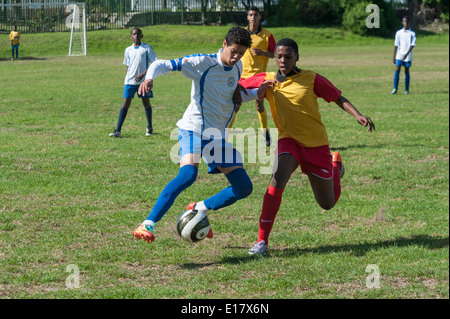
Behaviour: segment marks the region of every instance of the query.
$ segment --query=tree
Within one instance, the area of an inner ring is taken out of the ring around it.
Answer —
[[[254,0],[240,0],[243,6],[245,7],[246,11],[248,11],[248,9],[252,6],[254,6],[253,1]]]

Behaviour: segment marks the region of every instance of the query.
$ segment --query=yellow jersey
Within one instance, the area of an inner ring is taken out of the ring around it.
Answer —
[[[11,44],[14,45],[20,44],[20,32],[18,31],[11,31],[10,35],[9,36],[10,41],[11,39]]]
[[[252,48],[257,48],[267,52],[274,52],[276,44],[272,33],[262,27],[259,32],[255,33],[251,33],[252,45],[245,53],[241,60],[243,64],[243,72],[240,78],[247,78],[251,76],[262,72],[266,72],[269,59],[267,56],[257,56],[252,54],[250,50]]]
[[[278,130],[278,139],[287,138],[293,138],[305,147],[317,147],[329,144],[326,130],[324,125],[321,120],[321,116],[317,99],[322,98],[328,102],[335,102],[341,95],[341,91],[336,88],[333,84],[321,75],[309,70],[303,70],[291,76],[286,77],[281,83],[277,79],[277,73],[273,72],[268,72],[255,75],[245,80],[241,80],[240,84],[249,89],[259,87],[262,82],[271,79],[276,80],[273,88],[267,90],[265,98],[269,101],[274,122]]]

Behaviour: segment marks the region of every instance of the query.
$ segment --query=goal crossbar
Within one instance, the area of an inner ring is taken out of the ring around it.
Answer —
[[[27,6],[32,8],[36,8],[49,6],[68,5],[82,5],[86,6],[86,3],[84,2],[54,2],[52,3],[22,3],[4,4],[0,4],[0,7],[23,7]]]

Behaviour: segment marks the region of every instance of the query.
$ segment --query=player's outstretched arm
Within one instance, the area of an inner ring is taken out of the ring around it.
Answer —
[[[372,132],[372,130],[375,130],[375,126],[371,119],[370,118],[363,115],[356,109],[350,101],[345,98],[345,97],[341,96],[338,100],[335,101],[336,104],[345,111],[350,114],[354,116],[357,120],[359,124],[363,126],[368,128],[367,130],[368,132]]]
[[[239,84],[235,91],[235,95],[240,93],[240,103],[245,103],[254,100],[258,99],[260,100],[264,98],[266,94],[267,89],[272,88],[273,86],[274,81],[272,80],[269,80],[262,82],[258,88],[245,89],[245,87],[244,87]],[[240,106],[241,105],[236,102],[236,97],[233,97],[234,101],[237,105],[235,112],[237,112]]]

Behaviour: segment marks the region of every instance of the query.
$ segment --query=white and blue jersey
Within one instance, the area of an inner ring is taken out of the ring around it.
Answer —
[[[408,54],[405,60],[403,60],[403,56],[407,53],[410,47],[416,45],[416,36],[415,32],[410,29],[404,30],[406,29],[401,29],[396,32],[394,45],[398,47],[397,53],[395,58],[396,60],[400,60],[406,62],[412,62],[413,58],[412,57],[412,51]]]
[[[156,54],[155,53],[150,45],[145,43],[141,43],[141,45],[136,47],[133,44],[125,49],[124,56],[123,64],[128,67],[126,75],[124,85],[138,85],[143,82],[144,79],[138,82],[134,80],[138,75],[142,73],[149,68],[150,64],[157,60]]]
[[[191,101],[182,118],[177,122],[177,126],[181,129],[194,132],[201,135],[207,130],[223,137],[225,136],[225,130],[233,116],[236,106],[232,98],[242,72],[242,62],[238,61],[234,66],[229,67],[223,64],[221,60],[222,49],[216,54],[202,54],[185,56],[179,59],[169,60],[159,60],[152,64],[147,72],[146,79],[153,79],[158,76],[166,74],[172,71],[180,71],[187,77],[192,80],[191,97]],[[256,98],[252,91],[247,95],[243,95],[243,101],[246,102]]]

